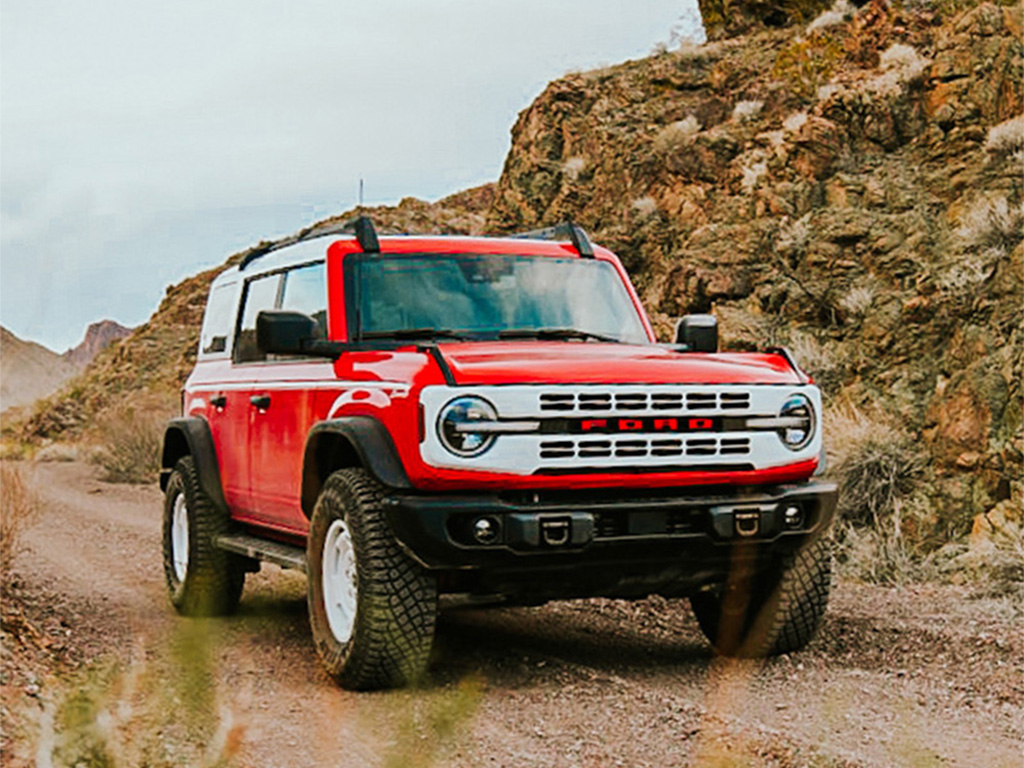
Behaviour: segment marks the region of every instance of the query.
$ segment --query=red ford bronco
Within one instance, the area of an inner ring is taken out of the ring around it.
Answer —
[[[441,593],[518,605],[585,597],[688,596],[702,630],[721,654],[762,655],[794,651],[809,642],[827,606],[831,560],[825,533],[835,507],[835,487],[812,480],[822,461],[821,394],[785,351],[718,353],[715,318],[696,314],[678,322],[675,344],[660,345],[619,259],[572,224],[512,238],[379,236],[363,216],[344,228],[323,228],[252,251],[213,281],[196,365],[183,390],[183,414],[167,426],[162,457],[164,567],[172,604],[184,615],[228,614],[239,602],[245,576],[265,561],[307,572],[311,633],[326,669],[343,687],[361,689],[401,685],[420,677],[426,668]]]

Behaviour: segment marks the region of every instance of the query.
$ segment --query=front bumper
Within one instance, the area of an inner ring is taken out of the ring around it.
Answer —
[[[428,569],[518,572],[614,567],[641,572],[669,564],[677,575],[706,566],[719,569],[735,556],[736,544],[751,553],[794,547],[827,529],[835,513],[836,485],[829,483],[807,483],[737,490],[723,489],[702,494],[691,489],[628,493],[583,492],[459,495],[394,494],[384,499],[388,520],[399,542],[412,557]],[[475,535],[476,522],[489,519],[493,538],[482,543]]]

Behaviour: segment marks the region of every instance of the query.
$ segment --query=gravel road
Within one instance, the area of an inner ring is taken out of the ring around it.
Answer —
[[[1024,762],[1024,647],[1019,600],[968,599],[966,588],[926,585],[893,589],[839,582],[822,632],[806,652],[761,663],[729,661],[712,656],[684,600],[560,602],[533,609],[450,609],[442,615],[428,684],[421,689],[356,695],[337,688],[322,674],[308,633],[303,577],[268,566],[248,580],[238,616],[206,621],[179,619],[165,598],[160,556],[160,493],[154,488],[105,484],[90,466],[72,463],[26,466],[46,504],[15,564],[20,610],[39,635],[6,626],[2,678],[5,766],[307,766],[897,766],[1021,766]]]

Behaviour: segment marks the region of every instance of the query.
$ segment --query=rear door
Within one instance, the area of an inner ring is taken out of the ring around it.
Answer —
[[[281,357],[273,356],[259,368],[251,393],[249,460],[250,495],[253,513],[261,523],[288,532],[305,533],[309,527],[300,505],[302,463],[306,437],[314,419],[314,406],[318,392],[336,385],[333,362],[323,358]],[[323,262],[297,266],[282,273],[278,305],[280,309],[304,313],[317,320],[322,338],[326,338],[327,304],[325,266]]]
[[[235,381],[232,386],[224,388],[220,400],[223,409],[221,430],[231,435],[222,444],[225,448],[221,453],[222,481],[225,485],[227,500],[235,517],[244,520],[260,521],[263,517],[252,495],[251,458],[252,424],[258,409],[252,398],[254,382],[263,376],[268,360],[256,345],[256,317],[260,311],[274,309],[277,305],[283,276],[279,272],[252,277],[244,283],[241,311],[236,328],[232,367]]]
[[[224,498],[234,514],[248,497],[248,409],[247,392],[252,382],[246,376],[252,372],[232,365],[232,345],[239,305],[240,281],[232,280],[215,285],[208,300],[201,335],[198,360],[187,386],[187,416],[202,416],[208,422],[216,452]]]

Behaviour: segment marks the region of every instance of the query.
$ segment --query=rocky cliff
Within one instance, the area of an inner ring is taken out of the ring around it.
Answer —
[[[520,115],[489,219],[490,229],[505,230],[575,218],[624,257],[661,329],[680,313],[713,311],[721,320],[726,343],[737,348],[791,344],[831,397],[908,431],[922,448],[948,523],[962,532],[976,513],[1010,499],[1019,511],[1021,486],[1022,262],[1022,174],[1024,159],[1022,7],[1005,8],[986,3],[959,13],[896,10],[877,0],[858,10],[848,7],[795,27],[742,23],[751,34],[558,80]]]
[[[112,320],[102,320],[89,325],[82,341],[75,347],[70,349],[63,353],[62,358],[77,368],[83,368],[87,365],[103,350],[113,343],[130,335],[131,330]]]
[[[833,402],[870,424],[892,425],[915,449],[913,478],[936,501],[931,525],[939,538],[967,533],[976,514],[997,508],[1019,517],[1022,469],[1022,174],[1024,159],[1022,8],[964,2],[848,5],[794,2],[779,16],[763,3],[701,3],[714,42],[555,81],[518,118],[503,172],[497,184],[430,204],[412,200],[370,212],[384,227],[401,231],[500,232],[575,219],[622,256],[662,334],[683,312],[717,313],[726,345],[741,349],[790,344]],[[25,426],[25,434],[39,437],[76,429],[123,387],[174,391],[192,365],[210,271],[171,288],[152,320],[98,360],[64,395],[54,398]]]

